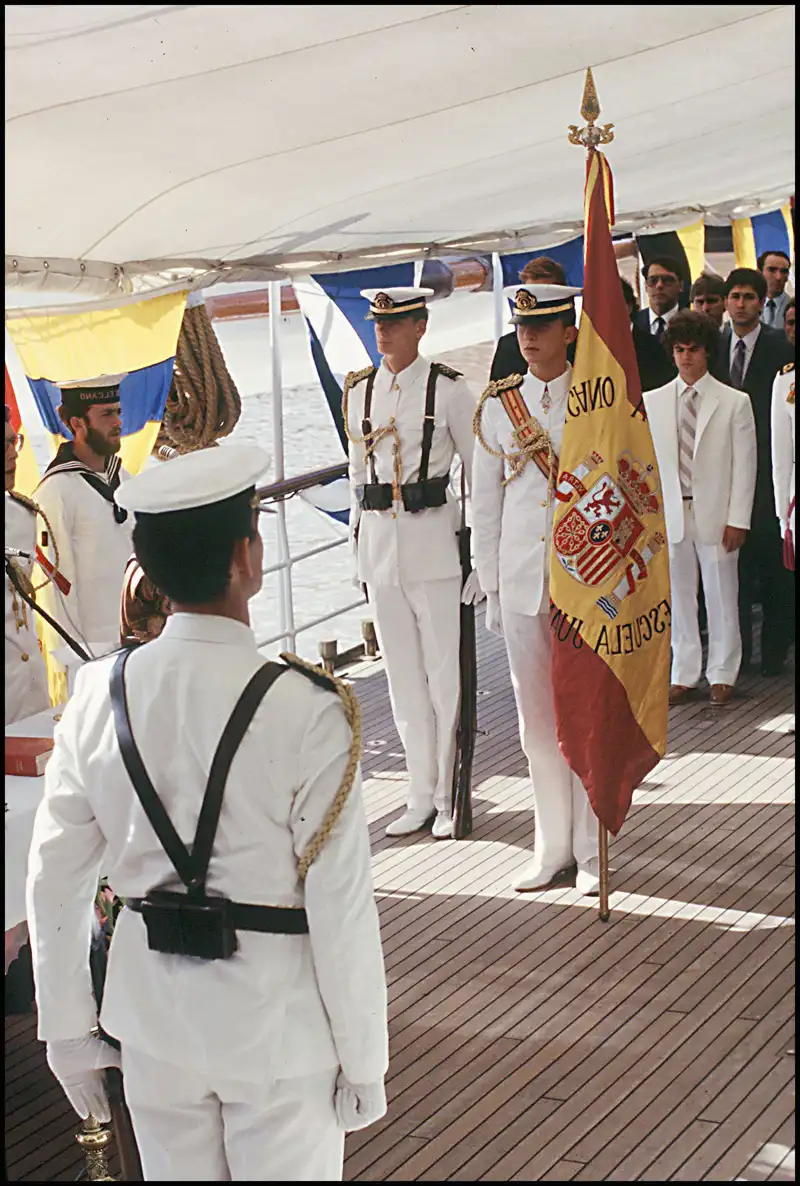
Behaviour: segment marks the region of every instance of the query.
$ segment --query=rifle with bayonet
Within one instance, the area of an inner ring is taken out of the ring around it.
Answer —
[[[459,649],[460,699],[452,793],[453,836],[457,839],[467,838],[472,832],[472,769],[477,731],[477,667],[475,613],[474,605],[461,603],[460,608],[460,645]],[[472,571],[471,554],[471,532],[466,523],[466,496],[464,467],[462,463],[461,482],[461,520],[458,534],[458,544],[463,588]]]

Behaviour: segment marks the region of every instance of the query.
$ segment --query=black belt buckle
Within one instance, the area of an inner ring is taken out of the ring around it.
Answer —
[[[220,897],[194,896],[166,891],[155,891],[141,901],[140,909],[147,931],[149,949],[160,953],[187,956],[209,961],[230,958],[238,948],[236,932],[232,922],[230,900]]]

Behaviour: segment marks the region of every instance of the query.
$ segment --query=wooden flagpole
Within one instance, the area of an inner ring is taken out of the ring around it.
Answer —
[[[598,845],[599,863],[599,918],[601,922],[608,922],[610,918],[609,893],[608,835],[608,829],[599,821],[599,841]]]

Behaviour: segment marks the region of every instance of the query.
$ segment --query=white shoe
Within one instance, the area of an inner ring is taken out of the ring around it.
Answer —
[[[415,810],[407,809],[402,815],[388,825],[385,830],[386,836],[404,836],[425,829],[433,819],[435,812],[431,809]]]
[[[576,881],[576,891],[583,896],[599,896],[599,857],[593,857],[579,866]]]
[[[524,868],[512,882],[512,887],[518,892],[531,892],[545,890],[570,880],[575,876],[576,866],[572,863],[554,868],[552,866],[544,867],[536,857],[533,862]]]
[[[438,810],[432,826],[432,835],[438,839],[453,838],[453,822],[451,814],[445,810]]]

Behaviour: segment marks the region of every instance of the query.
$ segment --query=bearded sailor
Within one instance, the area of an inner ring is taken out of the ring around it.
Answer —
[[[568,766],[558,747],[552,690],[549,600],[549,566],[552,540],[553,500],[572,372],[566,353],[576,338],[574,297],[582,290],[560,285],[531,284],[511,286],[504,293],[513,303],[512,320],[529,371],[491,383],[482,397],[474,420],[476,437],[472,507],[475,559],[481,584],[487,595],[486,626],[492,632],[504,635],[519,719],[521,745],[528,761],[534,800],[534,858],[514,884],[519,892],[545,890],[576,876],[578,891],[590,895],[598,891],[597,826],[584,787]]]
[[[411,834],[433,823],[433,836],[443,839],[452,835],[451,798],[460,689],[459,662],[460,599],[468,603],[482,597],[474,572],[462,586],[457,537],[459,515],[456,501],[448,491],[451,463],[458,452],[471,486],[473,397],[461,373],[419,355],[419,344],[427,328],[429,289],[414,286],[361,292],[369,302],[368,319],[373,320],[382,364],[346,376],[342,411],[348,437],[351,502],[350,528],[358,583],[366,585],[387,674],[394,720],[405,751],[409,781],[405,812],[385,829],[390,837]]]
[[[48,530],[37,503],[15,491],[17,455],[22,445],[21,435],[14,432],[8,406],[5,410],[5,536],[6,558],[5,623],[5,725],[11,724],[50,708],[46,671],[36,631],[35,612],[22,595],[22,589],[34,600],[38,591],[32,583],[37,535],[37,521]]]
[[[36,491],[36,499],[50,521],[58,541],[61,570],[71,589],[66,595],[51,584],[45,592],[44,606],[58,623],[96,658],[118,646],[120,601],[125,569],[131,554],[131,526],[127,513],[114,499],[121,480],[128,477],[120,464],[121,428],[120,384],[125,374],[60,385],[63,401],[57,412],[74,439],[61,445]],[[72,656],[56,633],[46,627],[44,638],[56,670],[64,671],[63,659],[72,664]],[[53,561],[53,542],[47,529],[40,534],[40,548]]]
[[[336,1181],[342,1178],[344,1133],[370,1125],[386,1112],[384,1077],[388,1063],[386,987],[360,778],[361,724],[353,690],[292,656],[265,663],[250,627],[249,602],[262,586],[263,553],[255,488],[269,460],[260,447],[228,445],[187,454],[126,481],[119,496],[135,517],[134,545],[143,573],[171,602],[171,613],[158,638],[83,666],[60,723],[34,828],[27,889],[40,1038],[46,1041],[48,1062],[78,1115],[109,1119],[102,1068],[118,1065],[120,1056],[102,1034],[120,1042],[125,1091],[146,1181]],[[114,928],[98,1030],[87,957],[92,902],[100,872],[126,903]]]

